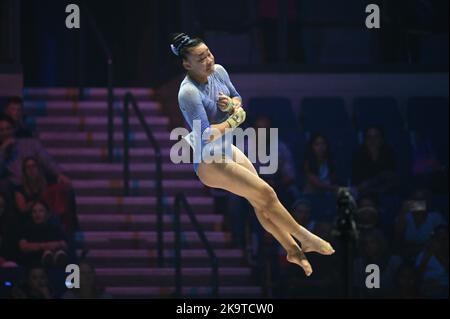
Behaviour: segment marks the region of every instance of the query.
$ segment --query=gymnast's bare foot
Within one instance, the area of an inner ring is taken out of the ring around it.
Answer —
[[[295,238],[299,240],[301,244],[302,250],[306,253],[312,252],[316,252],[323,255],[331,255],[335,253],[335,251],[331,245],[331,244],[312,233],[303,227],[299,233],[300,234],[293,234]]]
[[[313,273],[312,268],[309,262],[301,249],[299,249],[299,250],[291,252],[288,253],[286,258],[288,262],[290,262],[298,265],[303,268],[303,269],[305,273],[308,277]]]

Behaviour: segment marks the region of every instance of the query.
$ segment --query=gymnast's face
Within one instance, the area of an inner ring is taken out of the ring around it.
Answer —
[[[183,60],[183,65],[188,72],[195,76],[199,78],[205,78],[214,72],[215,59],[213,55],[210,51],[206,44],[202,43],[197,46],[190,49],[187,58]]]

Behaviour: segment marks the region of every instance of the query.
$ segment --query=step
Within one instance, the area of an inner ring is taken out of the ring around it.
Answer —
[[[41,100],[43,101],[24,101],[24,107],[25,113],[33,117],[46,116],[73,116],[77,115],[92,116],[108,116],[108,103],[105,101],[47,101]],[[160,110],[160,105],[156,102],[139,102],[138,104],[139,108],[144,115],[151,116],[157,116]],[[123,113],[123,104],[120,100],[113,103],[113,114],[121,116]],[[130,115],[134,115],[134,109],[130,108]]]
[[[175,284],[175,269],[171,267],[169,268],[96,268],[97,279],[100,284],[106,286],[113,286],[117,287],[124,286],[132,286],[136,287],[153,285],[168,286]],[[218,271],[219,275],[219,286],[248,285],[252,285],[252,273],[250,268],[246,267],[219,267]],[[210,285],[212,281],[212,271],[211,267],[193,268],[182,267],[183,285],[199,286],[204,285]]]
[[[157,228],[157,218],[156,214],[137,215],[131,214],[84,214],[80,213],[78,216],[82,231],[99,231],[103,230],[114,231],[155,231]],[[221,215],[204,214],[196,216],[204,231],[221,231],[224,221],[224,217]],[[180,226],[183,231],[193,231],[194,227],[187,214],[182,213],[180,216]],[[174,230],[174,215],[165,215],[163,218],[163,224],[164,230]]]
[[[74,146],[70,148],[64,147],[53,148],[55,147],[48,147],[46,148],[49,154],[53,156],[59,163],[105,163],[108,158],[107,148],[105,147],[100,148],[96,147],[76,147]],[[129,159],[130,163],[155,163],[155,151],[150,145],[146,147],[136,148],[129,147]],[[115,163],[122,163],[123,153],[124,153],[122,148],[115,147],[113,150],[114,157],[113,159]],[[161,148],[161,153],[163,162],[170,163],[171,161],[170,157],[171,149],[169,148]]]
[[[175,287],[153,287],[107,287],[106,292],[115,298],[130,299],[139,299],[162,298],[172,298],[175,291]],[[234,286],[232,287],[219,287],[219,298],[244,298],[248,299],[253,298],[262,298],[262,288],[255,286]],[[194,287],[184,286],[182,289],[182,296],[186,297],[203,298],[211,297],[213,291],[211,287],[199,286]]]
[[[53,116],[38,118],[35,121],[38,126],[55,126],[62,125],[65,127],[65,131],[68,131],[72,127],[78,127],[82,126],[86,127],[95,126],[106,126],[108,121],[107,117],[101,116],[80,116]],[[157,126],[166,126],[169,122],[169,118],[162,116],[146,116],[145,119],[148,125]],[[129,121],[130,125],[140,125],[139,119],[135,116],[130,116]],[[115,115],[114,121],[115,126],[121,126],[123,121],[121,117]]]
[[[86,248],[91,249],[141,249],[155,249],[157,245],[157,232],[148,231],[144,232],[118,231],[85,231],[77,234],[78,242],[85,244]],[[232,246],[230,233],[226,232],[219,232],[205,231],[205,236],[214,249],[229,248]],[[200,240],[196,232],[188,231],[184,231],[181,236],[182,248],[205,248],[203,244]],[[174,232],[167,231],[163,233],[163,241],[165,249],[174,247]]]
[[[73,147],[99,147],[106,148],[108,136],[105,128],[105,132],[55,132],[39,131],[39,138],[46,147],[67,147],[68,143]],[[130,147],[134,148],[141,147],[151,148],[151,144],[145,132],[130,132],[129,137]],[[161,147],[166,147],[174,145],[178,140],[170,140],[170,132],[158,130],[153,133],[156,140],[157,140]],[[123,133],[114,133],[113,139],[115,148],[120,149],[123,147]]]
[[[90,250],[86,258],[88,262],[92,263],[97,267],[124,267],[128,268],[135,267],[145,268],[146,267],[153,267],[157,266],[157,250],[143,250],[145,249],[135,250],[105,249],[103,250]],[[245,259],[242,250],[238,249],[216,249],[214,251],[217,256],[219,267],[240,267],[245,265]],[[182,263],[183,267],[203,267],[209,263],[209,257],[205,249],[183,249],[181,252]],[[174,256],[175,250],[164,250],[164,263],[166,267],[173,267],[175,261]]]
[[[25,100],[42,99],[48,100],[55,99],[62,99],[71,100],[79,98],[79,88],[24,88],[23,93]],[[114,95],[116,99],[122,100],[127,92],[131,92],[137,100],[150,100],[154,98],[155,91],[150,88],[114,88]],[[91,100],[106,100],[108,93],[107,88],[84,88],[84,98]]]
[[[96,213],[96,214],[102,211],[110,213],[137,213],[139,214],[155,212],[156,210],[157,201],[156,197],[130,197],[116,196],[112,197],[94,196],[77,196],[76,200],[79,213],[81,214]],[[189,197],[188,201],[194,211],[213,211],[214,200],[213,198],[204,196],[205,197]],[[173,207],[175,198],[172,196],[167,196],[165,200],[170,207]]]
[[[123,180],[93,180],[87,179],[85,180],[72,180],[72,183],[78,196],[123,196]],[[174,196],[181,192],[188,196],[204,196],[208,194],[208,189],[196,179],[191,179],[189,180],[163,180],[163,187],[166,195]],[[133,196],[146,196],[155,194],[155,182],[148,180],[130,180],[130,194]]]
[[[123,178],[123,164],[93,163],[84,163],[78,164],[61,164],[62,169],[73,179],[113,179],[115,180]],[[162,163],[163,179],[198,179],[193,169],[193,164],[184,164]],[[155,164],[146,164],[130,163],[130,179],[154,179],[156,176],[156,171]]]

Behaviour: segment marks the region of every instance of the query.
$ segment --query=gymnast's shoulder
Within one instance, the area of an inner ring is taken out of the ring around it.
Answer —
[[[223,66],[219,64],[215,64],[214,67],[214,72],[219,74],[220,76],[224,78],[228,77],[228,74],[226,70]]]
[[[180,101],[184,101],[192,99],[198,96],[199,92],[198,88],[190,81],[186,79],[180,84],[179,94],[178,92],[178,98]]]

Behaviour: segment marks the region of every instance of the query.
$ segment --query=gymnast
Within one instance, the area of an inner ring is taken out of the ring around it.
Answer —
[[[179,107],[185,120],[197,137],[200,147],[197,151],[193,144],[194,154],[207,146],[211,146],[222,136],[241,125],[246,120],[246,113],[242,105],[242,100],[239,94],[231,82],[228,74],[224,67],[215,63],[215,59],[205,42],[198,38],[192,38],[182,32],[172,36],[170,49],[180,59],[187,74],[180,86],[178,97]],[[286,209],[280,202],[273,188],[260,177],[251,162],[243,152],[230,142],[231,152],[225,152],[223,145],[218,147],[212,146],[216,151],[222,151],[221,157],[228,161],[194,161],[194,170],[200,181],[208,187],[223,189],[247,199],[254,209],[257,217],[264,229],[274,236],[286,251],[288,261],[302,267],[307,277],[312,274],[312,267],[304,253],[315,252],[324,255],[332,255],[335,251],[330,244],[298,224]],[[200,122],[201,132],[194,132],[194,121]]]

